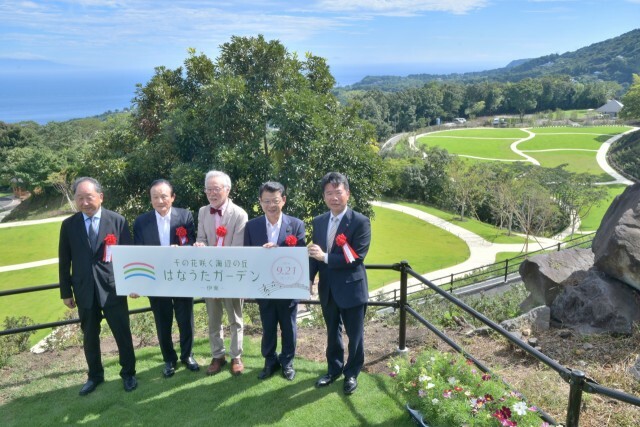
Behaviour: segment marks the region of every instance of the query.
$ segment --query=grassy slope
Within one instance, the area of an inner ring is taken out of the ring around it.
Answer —
[[[0,245],[0,266],[10,265],[42,260],[57,257],[58,243],[58,239],[61,222],[56,222],[27,226],[21,226],[4,228],[0,229],[0,239],[5,244]]]
[[[443,211],[432,207],[406,202],[397,202],[399,204],[417,209],[436,216],[475,233],[479,235],[488,241],[495,243],[524,243],[524,237],[515,235],[507,236],[506,231],[474,219],[465,218],[465,221],[459,222],[457,214]]]
[[[425,272],[433,271],[463,262],[469,255],[469,250],[466,244],[454,235],[414,217],[383,208],[374,207],[375,218],[372,222],[372,244],[365,264],[391,264],[405,260],[409,261],[414,271]],[[387,283],[399,280],[399,273],[391,270],[368,270],[369,289],[376,289]]]
[[[616,196],[622,193],[627,187],[624,185],[613,185],[604,187],[608,190],[608,197],[600,203],[600,205],[592,208],[588,215],[581,220],[580,230],[585,231],[596,231],[604,215]]]

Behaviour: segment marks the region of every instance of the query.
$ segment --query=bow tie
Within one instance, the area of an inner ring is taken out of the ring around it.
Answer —
[[[217,209],[213,207],[210,207],[210,214],[214,215],[217,214],[220,216],[222,216],[222,209]]]

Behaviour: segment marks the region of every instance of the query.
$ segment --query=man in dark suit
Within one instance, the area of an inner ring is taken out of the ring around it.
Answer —
[[[265,379],[271,376],[278,368],[282,367],[282,374],[287,380],[292,381],[296,375],[293,366],[293,359],[295,355],[297,327],[297,314],[298,300],[284,299],[257,299],[258,303],[263,330],[261,345],[262,355],[265,359],[264,367],[257,378]],[[245,227],[244,240],[244,246],[260,246],[267,248],[282,246],[291,246],[306,247],[304,223],[300,220],[285,214],[281,211],[286,202],[285,188],[281,183],[271,181],[262,184],[259,190],[259,201],[265,215],[248,221]],[[282,343],[281,353],[277,355],[277,328],[280,324]]]
[[[104,371],[101,359],[100,342],[100,324],[103,317],[106,319],[116,341],[119,350],[120,374],[123,380],[125,391],[133,391],[137,386],[135,375],[135,356],[130,327],[127,298],[116,294],[113,267],[111,261],[111,246],[115,244],[131,244],[131,238],[126,220],[119,214],[102,208],[103,194],[100,184],[93,178],[83,177],[77,179],[73,186],[75,202],[79,212],[64,220],[61,225],[59,245],[59,276],[61,297],[65,305],[71,309],[77,306],[83,334],[83,346],[89,370],[87,381],[81,389],[79,395],[90,394],[104,379]]]
[[[195,229],[193,217],[189,210],[172,207],[175,197],[173,188],[169,181],[160,179],[153,182],[150,188],[151,203],[154,209],[137,217],[134,223],[134,245],[163,246],[192,246],[195,241]],[[163,377],[170,377],[174,375],[178,359],[172,340],[172,326],[174,313],[178,325],[180,346],[181,351],[180,360],[190,371],[199,371],[199,366],[192,354],[194,325],[193,306],[193,298],[187,297],[149,297],[150,303],[155,320],[158,339],[164,362]]]
[[[363,262],[370,246],[371,234],[370,220],[366,216],[354,211],[347,206],[350,195],[348,179],[343,175],[332,171],[323,177],[321,183],[324,200],[330,211],[313,219],[313,244],[309,246],[311,284],[319,273],[318,290],[323,314],[327,327],[328,336],[326,354],[328,365],[328,373],[317,380],[316,387],[325,387],[344,374],[343,392],[350,395],[357,389],[357,377],[364,363],[364,319],[368,297],[368,286],[366,272]],[[344,347],[342,339],[342,329],[343,325],[349,340],[347,361],[344,365]]]

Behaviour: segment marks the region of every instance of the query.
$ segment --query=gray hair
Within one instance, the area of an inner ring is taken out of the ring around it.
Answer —
[[[79,177],[74,181],[73,186],[73,191],[75,195],[78,186],[83,182],[89,182],[93,184],[97,193],[103,193],[103,190],[101,184],[95,179],[91,177]]]
[[[223,185],[229,189],[230,191],[231,187],[231,180],[229,176],[225,173],[221,171],[212,170],[208,172],[207,173],[205,177],[205,187],[206,185],[208,180],[212,178],[222,178],[223,182]]]

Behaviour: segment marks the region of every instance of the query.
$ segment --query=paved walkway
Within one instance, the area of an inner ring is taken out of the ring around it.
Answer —
[[[496,254],[500,252],[524,252],[524,243],[512,244],[495,244],[470,231],[435,216],[414,208],[391,203],[375,201],[373,205],[401,212],[416,217],[453,234],[465,241],[471,251],[468,259],[462,263],[422,275],[437,285],[443,284],[450,280],[452,274],[456,277],[462,276],[471,270],[480,268],[495,262]],[[529,250],[535,250],[557,244],[560,240],[544,238],[537,238],[539,243],[529,243]],[[399,289],[400,283],[396,282],[378,289],[373,294],[390,292],[395,289]],[[409,284],[418,283],[417,279],[412,279]]]

